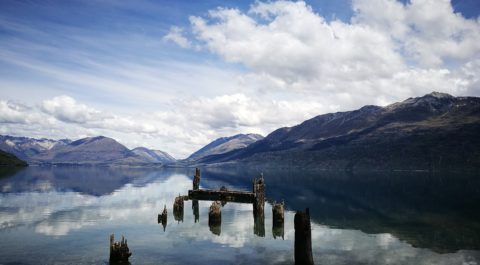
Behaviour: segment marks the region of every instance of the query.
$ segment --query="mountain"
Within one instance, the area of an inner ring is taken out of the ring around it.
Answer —
[[[29,165],[25,162],[19,159],[14,155],[0,150],[0,166],[10,166],[17,167],[26,166]]]
[[[144,147],[138,147],[134,149],[133,148],[132,152],[150,162],[166,164],[173,163],[177,160],[176,159],[167,153],[159,150],[154,150],[148,149]]]
[[[51,149],[34,156],[31,158],[36,162],[42,163],[63,164],[88,164],[111,163],[140,163],[145,162],[141,158],[136,156],[133,152],[113,139],[102,136],[90,137],[74,141],[66,145]]]
[[[13,154],[19,158],[28,161],[32,157],[39,154],[39,153],[47,151],[51,149],[69,144],[72,140],[64,139],[60,140],[56,140],[41,138],[43,139],[38,139],[23,137],[6,136],[0,135],[0,150]]]
[[[225,137],[219,138],[208,144],[202,148],[195,152],[187,158],[187,161],[194,161],[210,155],[217,155],[226,153],[235,150],[247,147],[249,145],[259,140],[263,139],[263,136],[256,134],[239,134],[229,137]]]
[[[31,164],[77,164],[128,165],[139,165],[162,164],[171,163],[174,158],[164,152],[156,150],[151,150],[144,148],[138,148],[131,150],[113,139],[102,136],[84,138],[74,141],[65,139],[61,140],[42,139],[8,136],[0,136],[0,150],[13,154]]]
[[[455,97],[443,93],[433,92],[422,97],[412,98],[385,107],[373,106],[366,106],[354,111],[331,113],[317,116],[296,126],[277,129],[266,137],[246,147],[221,154],[210,155],[199,159],[196,163],[211,164],[240,161],[252,164],[263,164],[268,163],[287,166],[314,167],[324,169],[369,170],[394,170],[480,169],[480,107],[480,97]]]

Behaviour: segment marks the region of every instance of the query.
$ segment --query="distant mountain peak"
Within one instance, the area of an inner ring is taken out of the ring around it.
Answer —
[[[238,134],[233,136],[227,137],[221,137],[211,142],[197,151],[190,155],[187,159],[198,159],[205,156],[216,154],[220,154],[245,147],[255,142],[264,138],[262,135],[249,133],[250,134]]]
[[[424,96],[425,97],[429,96],[437,98],[454,98],[453,96],[447,93],[445,93],[433,91],[433,92],[430,93]]]

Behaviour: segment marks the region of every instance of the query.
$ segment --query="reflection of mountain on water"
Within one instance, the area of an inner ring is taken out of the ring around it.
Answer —
[[[480,249],[480,207],[478,203],[480,196],[480,179],[475,175],[455,174],[431,174],[423,172],[409,173],[402,172],[372,173],[365,175],[353,175],[346,173],[295,171],[290,172],[265,169],[263,171],[267,185],[267,198],[277,200],[285,199],[287,208],[294,210],[310,207],[312,220],[318,223],[338,228],[357,229],[367,233],[390,233],[416,247],[428,248],[440,253],[456,251],[462,249]],[[261,170],[241,170],[237,166],[235,170],[216,168],[205,170],[204,176],[213,176],[226,182],[231,178],[233,185],[248,186],[251,177],[256,175]]]
[[[109,167],[73,167],[64,166],[60,167],[30,167],[20,171],[5,172],[0,179],[0,191],[4,193],[16,193],[38,191],[71,191],[89,195],[100,196],[112,193],[127,184],[131,184],[134,186],[141,187],[158,180],[165,179],[177,172],[180,174],[187,172],[187,169],[163,169],[161,170],[149,168]]]

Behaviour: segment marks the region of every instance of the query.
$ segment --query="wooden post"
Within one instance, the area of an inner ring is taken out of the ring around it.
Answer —
[[[261,212],[265,211],[264,210],[265,196],[265,184],[263,176],[263,174],[260,175],[262,176],[258,179],[254,179],[253,187],[253,191],[255,198],[255,204],[254,211]]]
[[[195,170],[195,175],[193,181],[193,190],[198,190],[199,188],[200,181],[201,177],[200,174],[200,170],[201,169],[197,168]]]
[[[272,217],[273,223],[283,223],[284,221],[284,202],[280,203],[273,202],[272,207]]]
[[[295,244],[294,248],[295,256],[295,264],[300,265],[314,265],[312,253],[311,236],[311,228],[309,210],[307,207],[305,212],[297,211],[294,218],[295,238]]]
[[[114,235],[113,233],[110,237],[110,258],[109,256],[110,263],[128,263],[128,259],[132,254],[129,250],[127,242],[127,240],[122,235],[122,240],[119,242],[115,242],[114,239]]]

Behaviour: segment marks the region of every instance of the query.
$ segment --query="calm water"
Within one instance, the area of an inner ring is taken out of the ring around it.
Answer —
[[[118,237],[125,234],[133,254],[130,260],[133,264],[293,264],[293,210],[311,208],[313,252],[316,264],[480,264],[480,178],[476,175],[454,174],[403,173],[363,174],[358,175],[322,172],[276,171],[261,169],[202,170],[201,188],[218,188],[223,185],[231,189],[250,190],[250,182],[260,171],[264,171],[268,200],[284,200],[287,208],[283,236],[273,236],[270,203],[266,205],[264,226],[260,223],[255,227],[251,204],[227,203],[222,209],[222,225],[212,232],[208,225],[208,208],[211,202],[199,201],[199,221],[195,222],[191,201],[186,202],[183,222],[174,220],[172,209],[175,196],[186,195],[192,184],[193,169],[152,169],[69,167],[47,168],[31,167],[17,172],[7,171],[0,172],[0,264],[108,264],[109,236],[112,232]],[[166,229],[157,223],[157,217],[166,204],[169,214]]]

